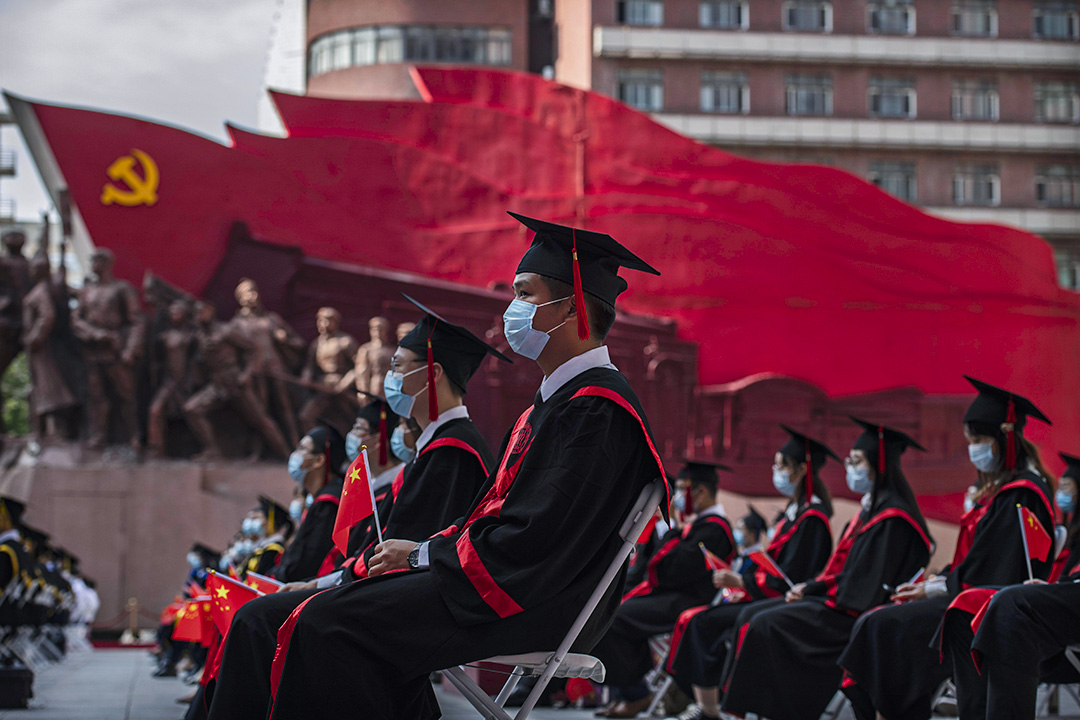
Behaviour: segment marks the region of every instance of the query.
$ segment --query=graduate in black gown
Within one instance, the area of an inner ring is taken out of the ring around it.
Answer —
[[[289,475],[314,498],[295,537],[286,549],[272,574],[275,579],[288,583],[316,576],[333,549],[332,532],[343,486],[343,473],[346,466],[344,439],[340,432],[328,425],[319,425],[312,429],[302,438],[288,460]]]
[[[730,563],[736,552],[732,529],[721,505],[717,503],[718,469],[730,471],[728,467],[712,461],[689,460],[677,477],[673,506],[678,520],[662,539],[660,547],[649,561],[645,580],[626,594],[611,626],[592,652],[603,662],[607,671],[605,682],[612,688],[613,702],[598,714],[603,717],[633,717],[648,707],[650,696],[643,677],[654,664],[648,642],[652,636],[671,632],[680,614],[686,609],[706,603],[717,593],[712,582],[713,570],[702,548],[724,563]]]
[[[388,401],[373,401],[361,412],[363,441],[371,444],[379,468],[384,451],[388,465],[390,447],[383,447],[383,438],[399,423],[395,408],[406,417],[415,417],[423,430],[416,441],[417,452],[389,485],[375,492],[384,537],[421,541],[438,532],[467,511],[494,466],[493,453],[470,419],[463,398],[468,382],[487,356],[509,360],[464,328],[448,322],[420,306],[426,315],[400,342],[391,362],[391,374],[411,374],[399,384],[393,379],[387,381]],[[264,718],[269,708],[270,672],[280,627],[298,605],[321,589],[339,586],[367,576],[368,566],[379,538],[372,522],[358,524],[349,535],[350,555],[337,570],[315,580],[291,583],[278,592],[248,603],[237,613],[227,642],[211,704],[211,718]],[[433,379],[427,373],[427,343],[431,338]],[[436,404],[433,413],[427,398],[429,387],[434,387]]]
[[[860,512],[848,523],[824,571],[811,582],[798,584],[781,600],[767,600],[751,605],[737,620],[735,655],[729,658],[729,673],[721,710],[742,715],[751,712],[777,720],[817,719],[839,688],[843,674],[837,662],[859,615],[888,601],[892,589],[913,577],[930,559],[932,542],[924,519],[901,467],[901,456],[907,448],[920,446],[901,431],[857,421],[864,428],[846,460],[848,488],[862,496]]]
[[[555,649],[620,548],[619,528],[644,486],[665,474],[640,404],[625,378],[612,364],[603,340],[614,321],[614,302],[627,285],[618,275],[619,267],[657,272],[607,235],[515,216],[536,233],[514,276],[514,300],[504,315],[504,333],[513,351],[536,361],[546,375],[533,404],[523,412],[502,443],[498,465],[468,513],[424,543],[395,540],[384,541],[368,565],[371,578],[318,594],[290,618],[292,632],[281,631],[278,652],[283,661],[272,717],[276,719],[317,716],[423,720],[440,716],[428,677],[435,670],[496,655]],[[613,584],[579,637],[574,650],[585,651],[595,643],[616,611],[623,589],[623,573]]]
[[[1011,467],[1004,461],[1006,438],[1001,427],[1008,414],[1009,394],[972,379],[979,394],[965,415],[963,431],[971,447],[973,461],[978,459],[979,448],[994,448],[990,463],[980,467],[976,507],[963,516],[956,549],[948,570],[924,581],[902,585],[892,598],[900,604],[880,608],[860,619],[839,662],[849,676],[844,688],[860,720],[873,720],[877,712],[890,720],[927,720],[931,715],[931,700],[940,683],[952,674],[951,662],[942,663],[938,643],[934,642],[950,604],[965,590],[972,587],[1011,585],[1029,579],[1016,506],[1021,505],[1032,511],[1047,528],[1052,527],[1052,493],[1035,449],[1021,437],[1027,416],[1046,420],[1029,401],[1014,395],[1016,447],[1019,451]],[[1047,578],[1051,569],[1050,558],[1031,564],[1036,577]],[[962,613],[969,622],[976,607]]]
[[[771,598],[783,598],[790,586],[782,579],[770,574],[753,562],[747,562],[740,575],[726,569],[714,573],[714,585],[742,594],[731,601],[723,601],[719,595],[711,605],[687,610],[680,617],[673,634],[666,670],[688,694],[692,692],[695,702],[678,720],[719,717],[719,687],[736,621],[746,604]],[[832,551],[830,519],[832,515],[831,497],[823,482],[815,482],[830,457],[840,461],[839,457],[824,444],[784,426],[791,439],[777,451],[772,469],[774,486],[779,494],[792,499],[777,522],[766,552],[794,584],[813,579],[824,567]]]
[[[372,474],[371,485],[376,510],[381,523],[389,517],[394,502],[393,487],[402,485],[406,460],[398,458],[391,447],[390,438],[401,419],[382,398],[364,393],[358,393],[358,398],[361,402],[368,401],[358,412],[354,425],[345,438],[347,459],[350,464],[358,457],[363,446],[369,448],[369,464]],[[339,569],[350,557],[354,563],[356,556],[377,538],[373,514],[350,531],[346,555],[335,569]]]
[[[1060,523],[1057,531],[1065,530],[1065,540],[1061,551],[1055,560],[1054,568],[1051,574],[1051,582],[1072,574],[1076,568],[1080,567],[1080,513],[1077,513],[1077,499],[1080,476],[1080,457],[1059,452],[1060,458],[1067,464],[1066,469],[1058,480],[1057,490],[1055,494],[1055,504],[1060,514]]]
[[[263,518],[265,536],[246,560],[243,572],[253,572],[263,575],[269,575],[279,563],[287,542],[295,529],[287,509],[265,495],[259,495],[259,511]]]

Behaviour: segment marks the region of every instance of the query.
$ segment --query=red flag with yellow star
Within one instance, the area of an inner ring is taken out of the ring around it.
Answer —
[[[245,577],[246,584],[265,594],[271,594],[276,592],[285,584],[277,580],[249,570]]]
[[[379,541],[382,542],[381,529],[370,481],[370,470],[365,447],[351,464],[346,473],[344,484],[332,534],[332,538],[336,547],[343,556],[348,556],[347,545],[350,531],[359,522],[374,514]]]
[[[200,642],[202,637],[202,627],[200,610],[201,604],[197,601],[193,600],[186,603],[176,612],[175,625],[172,636],[173,641]]]
[[[214,623],[221,634],[225,636],[236,612],[247,602],[263,595],[263,593],[238,581],[213,571],[208,574],[206,585],[211,597],[212,606],[211,613]]]
[[[1053,545],[1053,540],[1037,517],[1027,508],[1017,504],[1025,550],[1028,558],[1045,562]]]

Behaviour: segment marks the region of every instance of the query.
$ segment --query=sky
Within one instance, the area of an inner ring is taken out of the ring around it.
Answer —
[[[265,83],[286,88],[301,65],[302,29],[299,13],[303,0],[0,0],[0,88],[21,96],[59,104],[79,105],[141,116],[188,128],[224,140],[224,121],[251,128],[268,125]],[[1,146],[17,150],[17,177],[0,179],[0,193],[16,200],[18,219],[34,219],[49,205],[37,174],[16,127],[4,128]]]

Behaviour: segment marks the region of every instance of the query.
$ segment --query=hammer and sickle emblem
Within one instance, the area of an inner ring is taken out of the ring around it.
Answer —
[[[133,149],[130,154],[118,158],[107,168],[106,173],[113,181],[126,185],[126,190],[107,183],[103,188],[101,199],[102,204],[107,205],[116,204],[129,207],[140,205],[152,206],[159,200],[156,192],[159,181],[159,172],[156,164],[150,156],[138,149]],[[136,162],[141,166],[142,173],[136,172]]]

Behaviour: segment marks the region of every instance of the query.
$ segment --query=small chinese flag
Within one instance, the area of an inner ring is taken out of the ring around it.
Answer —
[[[347,545],[350,531],[355,525],[376,513],[373,492],[371,487],[366,448],[362,448],[360,453],[347,469],[344,484],[332,534],[334,544],[342,556],[348,556]],[[381,528],[379,528],[379,539],[381,543]],[[378,527],[377,513],[375,519]]]
[[[252,587],[264,594],[271,594],[276,592],[285,584],[277,580],[249,570],[245,577],[245,582]]]
[[[761,551],[755,551],[748,554],[748,559],[752,561],[762,570],[769,575],[784,580],[789,586],[793,585],[781,568],[775,562],[773,558],[766,553]]]
[[[726,563],[704,546],[702,542],[698,543],[700,549],[704,556],[706,565],[709,571],[713,571],[727,569],[730,567]]]
[[[212,603],[209,595],[205,595],[198,598],[200,605],[200,617],[202,628],[201,646],[209,648],[217,634],[212,615]]]
[[[240,578],[238,571],[234,564],[230,562],[227,567],[228,576],[235,580],[239,580]]]
[[[1024,538],[1026,551],[1029,558],[1039,560],[1045,560],[1054,543],[1051,536],[1047,533],[1042,524],[1029,509],[1018,504],[1017,506]]]
[[[265,594],[238,581],[215,572],[211,571],[207,580],[207,587],[210,594],[212,605],[211,612],[215,626],[222,635],[226,634],[236,612],[245,604],[251,600]]]
[[[202,637],[202,629],[200,603],[195,601],[186,602],[176,615],[175,624],[172,636],[173,641],[186,642],[200,642]]]
[[[206,595],[206,590],[194,581],[189,581],[187,590],[190,597],[193,598],[203,595]]]

